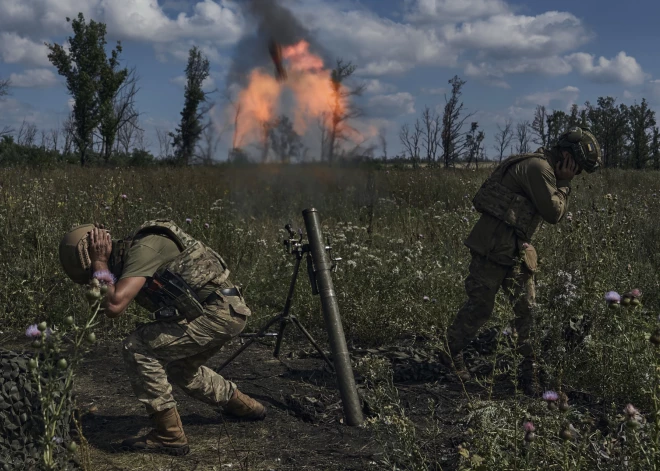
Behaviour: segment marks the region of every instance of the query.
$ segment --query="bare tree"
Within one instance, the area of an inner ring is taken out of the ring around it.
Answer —
[[[387,160],[387,148],[386,131],[384,127],[379,128],[379,141],[383,155],[383,159]]]
[[[538,145],[542,147],[548,147],[548,137],[549,133],[546,127],[548,117],[545,106],[541,105],[537,105],[535,112],[534,119],[530,125],[530,129],[533,134],[533,142]]]
[[[529,152],[529,141],[530,137],[528,133],[529,127],[529,121],[524,121],[517,124],[517,128],[516,153],[521,154]]]
[[[9,94],[9,88],[11,84],[10,79],[0,79],[0,99],[1,99]],[[13,133],[15,131],[9,126],[4,126],[0,131],[0,137]]]
[[[50,141],[52,145],[52,149],[56,152],[58,151],[58,141],[60,132],[59,128],[52,128],[50,131]]]
[[[473,161],[477,170],[478,168],[478,162],[480,157],[482,157],[483,153],[482,143],[485,138],[484,132],[478,130],[479,126],[477,122],[472,122],[470,130],[466,136],[466,148],[467,166],[468,168]]]
[[[212,122],[210,117],[204,128],[201,138],[201,144],[198,145],[198,150],[197,155],[202,164],[207,165],[211,165],[217,153],[217,150],[221,142],[221,137]]]
[[[34,145],[35,139],[38,131],[37,126],[33,123],[27,123],[24,119],[18,132],[17,140],[17,144],[24,146],[30,147]]]
[[[360,117],[363,112],[346,101],[352,96],[360,96],[366,87],[364,84],[351,88],[343,86],[344,81],[354,73],[356,66],[349,63],[344,63],[342,59],[338,59],[336,65],[331,74],[331,83],[333,91],[333,101],[327,138],[327,158],[330,163],[333,162],[336,152],[336,147],[338,142],[347,138],[347,131],[357,134],[356,130],[347,124],[348,120]]]
[[[136,129],[125,130],[125,128],[135,128],[138,124],[138,120],[139,114],[135,106],[135,98],[139,90],[137,83],[139,79],[134,68],[129,71],[127,71],[125,77],[110,100],[109,108],[102,118],[99,129],[102,141],[102,153],[105,161],[109,160],[119,134],[123,134],[123,142],[122,146],[125,148],[127,135],[130,144],[130,140]]]
[[[440,137],[442,126],[441,117],[434,112],[430,110],[428,106],[426,106],[422,114],[423,134],[424,148],[425,146],[427,163],[430,164],[437,160],[437,154],[440,143]]]
[[[419,157],[420,146],[420,142],[423,130],[418,118],[417,120],[416,118],[414,131],[410,132],[410,128],[407,123],[402,126],[399,135],[400,140],[412,161],[414,166],[417,166]]]
[[[496,144],[493,146],[498,153],[499,157],[499,162],[501,162],[505,153],[507,148],[510,147],[511,142],[513,137],[512,124],[512,120],[508,117],[503,127],[497,124],[498,131],[495,136],[495,140]]]
[[[46,130],[42,129],[40,132],[40,138],[41,136],[40,143],[40,148],[44,150],[45,150],[48,144],[48,134]]]
[[[470,113],[464,116],[461,116],[464,107],[463,103],[459,101],[462,94],[461,90],[466,81],[462,80],[457,76],[454,76],[448,83],[452,85],[451,97],[448,100],[445,94],[446,102],[442,119],[441,142],[443,150],[443,156],[444,166],[448,167],[455,162],[458,157],[462,154],[465,147],[465,143],[464,134],[461,132],[464,122],[475,113]]]
[[[159,147],[159,157],[163,159],[170,159],[172,156],[172,137],[168,131],[160,128],[157,128],[156,130]]]

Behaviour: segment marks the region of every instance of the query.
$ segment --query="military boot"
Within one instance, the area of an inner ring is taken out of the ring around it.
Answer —
[[[149,451],[160,452],[178,456],[189,454],[189,448],[188,444],[177,409],[174,407],[163,411],[156,412],[152,415],[152,419],[155,425],[154,429],[145,435],[140,437],[127,439],[122,442],[121,448],[128,451]]]
[[[469,372],[464,363],[463,357],[461,353],[450,356],[444,352],[440,352],[440,363],[455,374],[462,382],[470,381],[471,377]]]
[[[525,395],[532,397],[537,397],[540,393],[540,387],[538,381],[538,371],[536,363],[530,358],[525,358],[521,363],[519,371],[518,385]]]
[[[230,400],[223,406],[223,410],[227,415],[245,420],[263,420],[266,416],[266,409],[262,404],[236,389]]]

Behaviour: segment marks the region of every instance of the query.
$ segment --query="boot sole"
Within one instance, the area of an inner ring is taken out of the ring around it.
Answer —
[[[187,445],[180,447],[172,447],[150,448],[133,448],[124,446],[120,447],[120,451],[132,453],[155,453],[166,454],[172,456],[183,456],[187,455],[190,451],[190,447]]]

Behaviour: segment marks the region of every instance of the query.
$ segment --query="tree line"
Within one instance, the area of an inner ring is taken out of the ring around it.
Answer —
[[[511,118],[498,125],[494,138],[493,153],[489,158],[483,145],[485,135],[475,120],[465,125],[475,113],[465,113],[463,104],[460,99],[465,81],[455,75],[449,82],[451,89],[449,96],[445,95],[445,105],[441,114],[426,106],[411,128],[408,123],[402,125],[399,132],[399,138],[404,149],[403,159],[411,161],[414,167],[424,161],[428,165],[452,166],[459,162],[478,167],[479,161],[493,160],[500,162],[508,155],[531,152],[540,147],[551,147],[565,130],[571,126],[577,125],[590,128],[597,138],[603,153],[603,166],[611,168],[660,169],[660,134],[655,115],[645,98],[633,105],[617,104],[614,97],[599,97],[594,104],[587,101],[582,109],[574,103],[568,113],[562,110],[550,110],[542,105],[537,105],[532,119],[514,123]]]
[[[123,49],[120,41],[106,54],[106,24],[91,20],[87,23],[81,12],[76,19],[67,18],[72,28],[68,50],[63,45],[46,43],[49,60],[65,80],[73,108],[65,122],[56,129],[39,130],[34,123],[23,122],[18,129],[7,127],[0,129],[0,162],[20,163],[21,155],[29,155],[32,161],[77,161],[83,166],[92,161],[141,165],[157,161],[179,165],[214,162],[224,130],[217,130],[208,113],[216,104],[202,86],[210,74],[210,62],[198,47],[191,47],[185,71],[184,103],[179,124],[174,131],[156,128],[157,143],[148,142],[136,104],[139,78],[136,70],[120,66]],[[537,106],[533,118],[515,123],[510,119],[497,126],[492,154],[488,155],[485,146],[485,132],[466,110],[461,98],[466,81],[455,75],[449,82],[451,89],[440,112],[426,106],[412,126],[408,123],[401,125],[398,136],[404,152],[391,160],[406,160],[416,166],[423,162],[431,166],[451,167],[460,162],[474,167],[487,160],[501,161],[506,155],[533,151],[538,146],[549,147],[568,126],[577,124],[590,127],[602,145],[605,167],[660,169],[660,138],[654,112],[645,99],[632,105],[617,104],[615,97],[599,97],[594,105],[587,101],[582,109],[575,103],[569,112]],[[334,100],[327,112],[319,117],[320,145],[317,153],[306,146],[287,115],[283,114],[259,124],[262,136],[255,145],[262,163],[272,159],[283,163],[314,160],[312,155],[320,156],[320,160],[330,163],[342,158],[373,157],[378,145],[366,143],[350,122],[364,113],[350,98],[361,96],[365,85],[350,86],[346,83],[357,67],[338,59],[330,77]],[[249,151],[237,140],[237,125],[242,112],[240,101],[227,90],[223,96],[234,112],[234,133],[228,156],[229,161],[247,161]],[[382,128],[378,137],[383,159],[387,159],[387,140]],[[8,79],[0,79],[0,99],[9,94],[11,84]],[[153,144],[158,148],[157,158],[148,150]],[[340,143],[351,143],[346,150]]]
[[[15,161],[20,153],[28,151],[33,161],[52,159],[70,162],[75,155],[82,167],[92,161],[111,163],[121,160],[129,163],[142,164],[156,160],[148,148],[156,144],[160,161],[173,164],[212,163],[219,147],[221,136],[208,113],[215,104],[210,98],[212,92],[203,91],[203,84],[210,74],[210,62],[197,46],[190,48],[185,74],[184,103],[179,124],[174,131],[156,128],[157,143],[148,142],[139,119],[140,113],[136,106],[139,79],[136,70],[120,66],[122,50],[121,41],[106,55],[106,25],[91,19],[88,23],[80,12],[76,19],[65,18],[71,25],[73,33],[68,39],[69,49],[60,44],[46,44],[49,51],[48,59],[65,81],[72,105],[70,116],[58,129],[38,130],[35,124],[25,122],[17,129],[7,127],[0,130],[0,160]],[[329,111],[318,119],[321,140],[320,159],[330,162],[347,153],[339,148],[339,143],[348,141],[353,130],[348,122],[361,114],[361,110],[344,104],[347,98],[361,94],[365,86],[345,87],[345,80],[353,74],[356,66],[338,59],[330,78],[334,99]],[[292,122],[286,115],[280,115],[266,122],[258,123],[264,131],[258,145],[262,161],[267,161],[273,153],[277,161],[284,162],[310,160],[310,149],[303,144],[302,137],[295,132]],[[228,158],[237,161],[247,160],[247,150],[236,143],[236,129]],[[233,106],[236,124],[242,111],[239,101],[227,90],[224,98]],[[0,81],[0,98],[8,94],[11,83],[7,79]],[[348,152],[355,155],[363,151],[360,143]]]

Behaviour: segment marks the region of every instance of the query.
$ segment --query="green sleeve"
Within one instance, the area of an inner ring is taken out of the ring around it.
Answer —
[[[522,184],[527,194],[537,209],[542,218],[547,222],[551,224],[556,224],[562,219],[568,209],[568,203],[569,185],[563,181],[557,182],[555,174],[551,166],[539,159],[531,159],[525,171],[522,175]]]
[[[142,244],[138,244],[131,247],[126,254],[126,258],[120,279],[132,277],[151,277],[156,271],[159,266],[166,261],[165,259],[158,251],[147,245]]]

